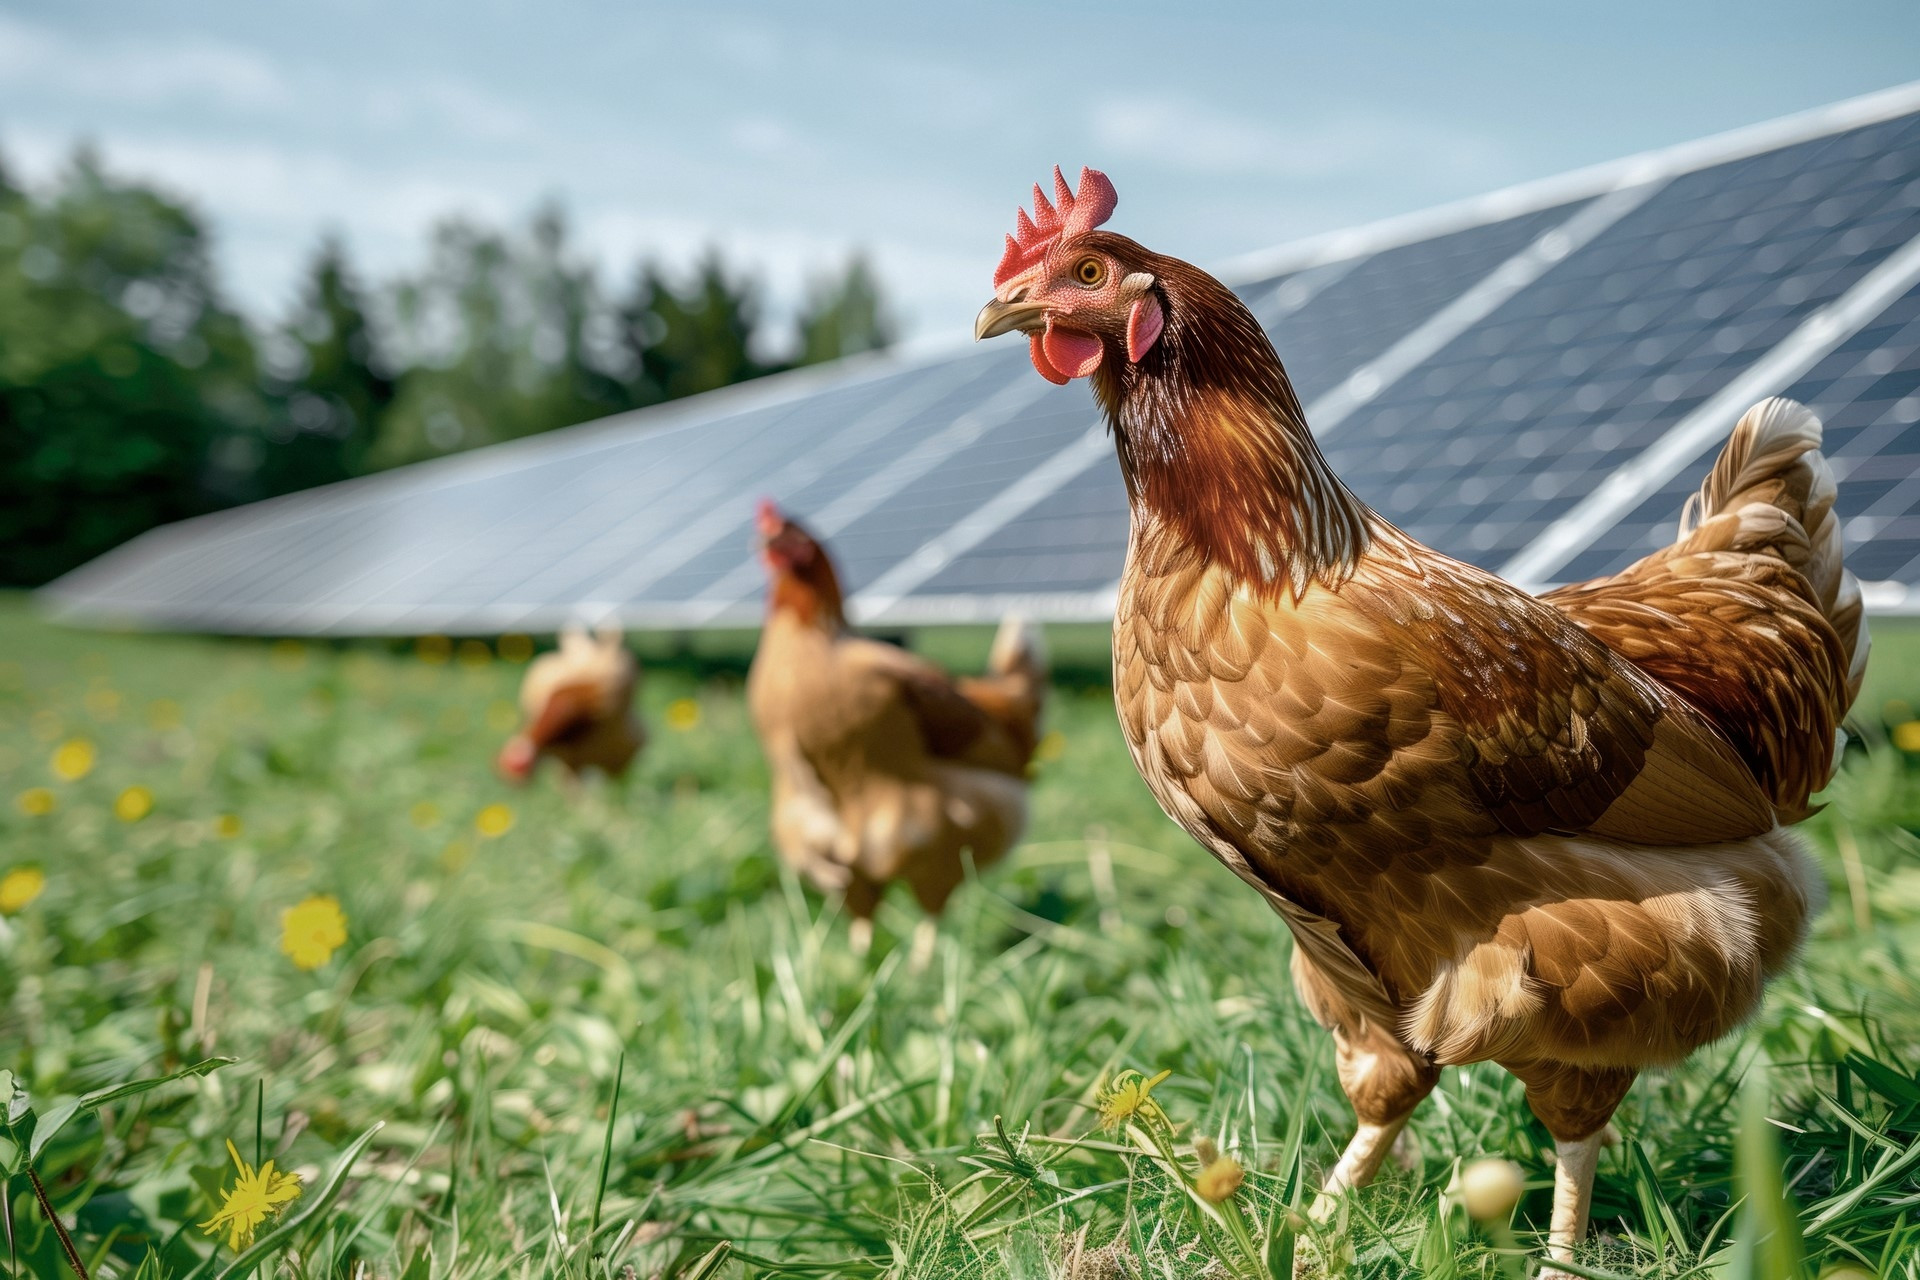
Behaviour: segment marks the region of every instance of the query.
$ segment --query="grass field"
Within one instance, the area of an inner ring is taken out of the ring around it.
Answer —
[[[569,793],[548,773],[516,792],[489,771],[521,669],[483,645],[411,648],[106,636],[50,629],[15,598],[0,604],[0,877],[0,1064],[15,1073],[38,1118],[38,1173],[92,1276],[282,1275],[335,1278],[753,1276],[1177,1277],[1339,1272],[1368,1277],[1519,1275],[1519,1260],[1443,1195],[1462,1157],[1508,1156],[1529,1182],[1512,1228],[1524,1248],[1545,1220],[1549,1146],[1512,1080],[1493,1067],[1452,1070],[1414,1121],[1420,1160],[1360,1195],[1324,1230],[1287,1210],[1346,1138],[1351,1119],[1332,1076],[1329,1043],[1291,995],[1284,932],[1265,907],[1161,816],[1128,763],[1088,637],[1065,637],[1077,664],[1055,693],[1027,843],[958,897],[925,970],[906,964],[911,907],[890,898],[871,957],[855,959],[833,908],[780,872],[767,848],[763,767],[744,715],[739,644],[651,652],[644,703],[656,740],[626,783]],[[1596,1276],[1787,1275],[1732,1249],[1736,1165],[1772,1220],[1797,1214],[1813,1272],[1849,1260],[1873,1273],[1920,1277],[1920,760],[1879,741],[1853,757],[1812,828],[1834,891],[1807,954],[1746,1034],[1634,1088],[1599,1176],[1599,1238],[1582,1258]],[[300,1175],[302,1190],[243,1258],[203,1228],[235,1181],[225,1144]],[[68,1265],[25,1176],[8,1181],[13,1275],[52,1278]],[[1862,718],[1874,739],[1890,699],[1920,700],[1920,635],[1883,633]],[[316,894],[338,897],[346,937],[309,971],[282,950],[282,912]],[[1169,1074],[1130,1126],[1104,1133],[1094,1107],[1103,1082],[1126,1069]],[[1248,1179],[1218,1210],[1193,1196],[1196,1137],[1238,1157]],[[63,1099],[179,1071],[209,1057],[230,1062],[53,1123]],[[1749,1126],[1737,1151],[1740,1080],[1754,1067],[1774,1124]],[[977,661],[978,636],[939,637],[943,655]],[[1793,1208],[1756,1173],[1783,1169]]]

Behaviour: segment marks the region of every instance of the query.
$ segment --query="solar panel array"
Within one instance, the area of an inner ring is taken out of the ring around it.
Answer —
[[[1876,611],[1920,612],[1920,85],[1278,252],[1232,278],[1282,355],[1331,463],[1359,495],[1423,541],[1534,586],[1612,571],[1670,538],[1683,496],[1697,486],[1740,410],[1762,395],[1788,393],[1825,417],[1849,555]],[[1083,385],[1055,389],[1032,372],[1020,343],[911,362],[876,359],[789,377],[158,529],[45,588],[42,599],[67,619],[207,630],[299,634],[486,633],[613,617],[638,628],[728,625],[757,619],[762,576],[750,550],[752,500],[770,493],[829,540],[864,621],[988,620],[1013,607],[1045,620],[1105,617],[1125,554],[1126,498],[1111,446]]]

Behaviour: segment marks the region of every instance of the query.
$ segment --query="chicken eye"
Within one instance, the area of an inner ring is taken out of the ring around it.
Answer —
[[[1104,265],[1101,260],[1095,257],[1089,257],[1080,261],[1074,269],[1075,278],[1083,285],[1091,287],[1101,285],[1106,273]]]

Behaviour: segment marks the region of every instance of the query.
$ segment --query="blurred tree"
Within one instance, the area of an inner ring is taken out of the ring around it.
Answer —
[[[9,186],[0,195],[0,582],[40,582],[157,523],[188,516],[246,491],[264,453],[260,432],[272,410],[258,388],[251,341],[239,317],[224,307],[215,290],[204,231],[191,212],[146,187],[110,180],[89,150],[78,151],[50,198],[40,202]]]
[[[639,376],[628,385],[636,404],[678,398],[755,378],[784,366],[755,358],[753,348],[759,315],[758,286],[750,279],[731,278],[717,250],[707,251],[684,290],[675,288],[657,263],[644,264],[638,274],[632,296],[620,311],[622,328]]]
[[[809,290],[797,322],[799,344],[795,364],[804,366],[888,347],[894,339],[894,326],[885,309],[878,284],[863,256],[855,255],[839,279],[819,278]]]
[[[539,212],[524,236],[513,238],[455,219],[436,228],[429,268],[395,290],[395,308],[406,367],[370,464],[388,466],[523,436],[609,414],[632,406],[618,337],[599,297],[591,267],[570,259],[564,220],[556,208]]]
[[[297,309],[284,328],[262,343],[267,386],[275,395],[277,411],[266,427],[269,445],[257,482],[262,494],[285,493],[362,474],[383,413],[394,397],[395,385],[379,349],[341,240],[329,235],[316,250]]]
[[[599,417],[887,344],[892,331],[871,272],[861,259],[809,289],[791,358],[769,355],[761,332],[760,285],[709,251],[682,282],[649,263],[623,301],[602,296],[591,266],[572,251],[561,211],[545,207],[521,230],[503,233],[455,219],[435,229],[428,266],[387,295],[391,322],[377,334],[341,242],[329,237],[315,252],[294,314],[258,339],[218,294],[204,227],[189,209],[146,186],[114,179],[84,147],[44,196],[19,187],[0,163],[0,584],[40,583],[154,525],[232,504]]]

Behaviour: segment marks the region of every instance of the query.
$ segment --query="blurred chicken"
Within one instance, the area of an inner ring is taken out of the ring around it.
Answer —
[[[1679,542],[1610,578],[1536,597],[1415,542],[1353,496],[1329,470],[1267,336],[1235,295],[1208,274],[1099,228],[1117,203],[1111,183],[1092,170],[1018,218],[976,333],[1026,332],[1035,369],[1055,383],[1087,375],[1113,429],[1132,508],[1131,542],[1114,621],[1116,706],[1137,766],[1167,812],[1277,909],[1295,936],[1294,979],[1307,1006],[1335,1035],[1339,1076],[1361,1123],[1326,1183],[1327,1198],[1370,1179],[1443,1065],[1493,1060],[1516,1074],[1558,1147],[1551,1248],[1564,1261],[1585,1231],[1595,1162],[1607,1120],[1641,1069],[1674,1064],[1752,1015],[1766,979],[1789,963],[1822,899],[1821,880],[1787,824],[1800,819],[1837,764],[1837,727],[1858,690],[1868,654],[1857,583],[1845,569],[1819,421],[1800,404],[1769,399],[1746,414],[1683,521]]]
[[[839,580],[825,550],[803,528],[763,501],[757,523],[770,583],[768,616],[747,682],[750,708],[772,775],[772,829],[779,854],[821,890],[844,895],[855,949],[864,952],[871,939],[871,918],[888,883],[904,879],[925,911],[936,916],[965,875],[965,853],[979,869],[999,860],[1016,840],[1025,821],[1026,771],[1033,754],[1046,674],[1037,631],[1009,617],[995,639],[986,676],[955,680],[936,666],[895,646],[856,635],[847,629]],[[931,919],[916,932],[914,959],[923,964],[933,940]]]
[[[575,628],[561,633],[559,648],[532,661],[519,691],[523,727],[503,745],[496,762],[501,775],[518,784],[528,781],[543,756],[557,759],[574,779],[590,767],[612,777],[621,777],[645,742],[645,732],[632,707],[639,680],[639,668],[618,630],[604,629],[591,636]]]

